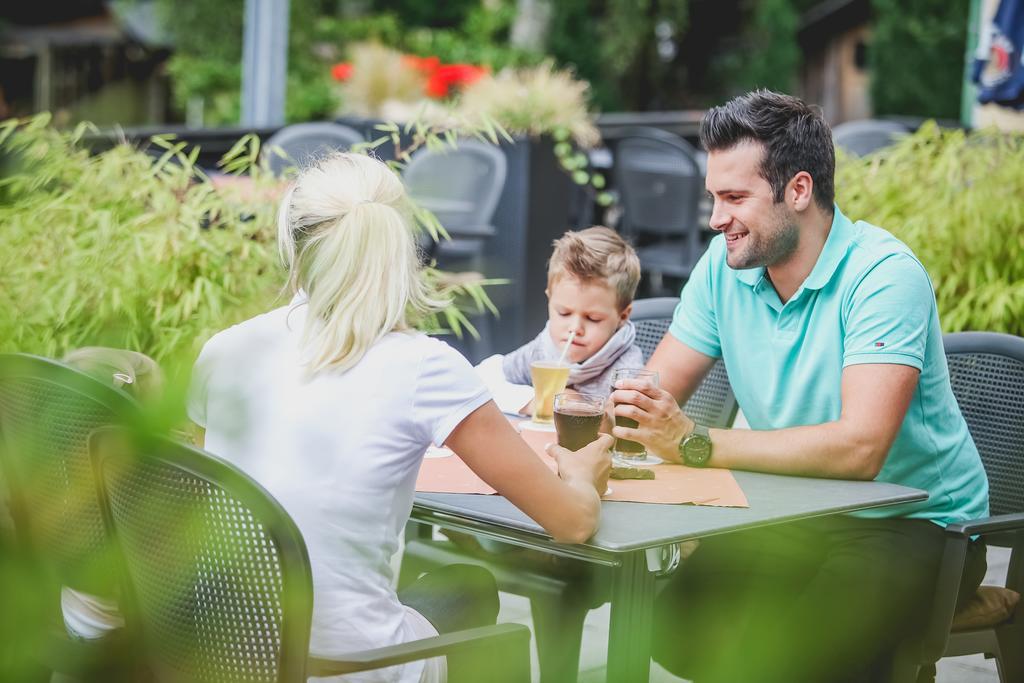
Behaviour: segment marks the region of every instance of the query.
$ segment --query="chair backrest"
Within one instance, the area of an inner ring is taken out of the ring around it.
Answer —
[[[728,377],[724,362],[719,358],[683,408],[689,417],[706,426],[724,428],[731,426],[735,418],[738,408]],[[679,299],[671,297],[635,300],[631,319],[636,329],[636,342],[643,352],[645,362],[649,359],[669,328]]]
[[[1024,338],[1006,334],[986,332],[962,332],[944,335],[944,344],[952,389],[983,462],[989,481],[990,511],[994,515],[1024,511]]]
[[[94,429],[127,419],[136,412],[136,404],[127,394],[55,361],[23,354],[0,354],[0,465],[7,480],[15,529],[24,546],[30,549],[33,561],[48,575],[44,579],[102,596],[116,595],[116,585],[111,575],[111,550],[101,516],[88,450],[88,437]]]
[[[859,156],[863,156],[890,145],[909,132],[905,125],[892,121],[873,119],[865,119],[845,122],[833,127],[833,140],[836,145],[843,148],[847,152]]]
[[[308,122],[287,126],[279,130],[265,142],[264,147],[270,169],[276,175],[281,175],[287,168],[294,167],[302,169],[326,154],[335,151],[346,151],[354,145],[365,141],[362,135],[351,127],[331,122]]]
[[[459,140],[456,148],[430,149],[424,148],[413,154],[403,173],[403,180],[411,197],[422,206],[432,211],[446,230],[454,234],[460,232],[462,227],[473,228],[490,224],[505,184],[507,165],[505,153],[497,146],[473,140]]]
[[[627,234],[648,233],[666,236],[692,236],[695,246],[699,240],[698,208],[703,186],[703,179],[696,153],[692,146],[681,137],[655,128],[636,127],[624,130],[615,145],[613,175],[623,206],[623,229]]]
[[[312,584],[308,556],[299,529],[271,495],[235,467],[207,453],[166,439],[129,436],[122,430],[101,430],[93,437],[92,456],[104,517],[123,561],[126,618],[140,628],[145,649],[145,657],[158,682],[233,683],[304,683],[312,609]]]

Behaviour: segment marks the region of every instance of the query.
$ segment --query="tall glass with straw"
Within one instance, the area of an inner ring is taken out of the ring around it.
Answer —
[[[557,361],[534,361],[531,365],[531,379],[535,392],[533,404],[533,422],[537,424],[548,425],[553,424],[553,401],[555,395],[564,391],[568,379],[570,367],[566,360],[568,352],[576,333],[574,328],[570,332]]]

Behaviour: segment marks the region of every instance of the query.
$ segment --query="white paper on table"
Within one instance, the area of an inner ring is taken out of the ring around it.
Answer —
[[[483,360],[474,368],[489,390],[499,408],[502,412],[514,415],[519,413],[520,409],[526,405],[532,400],[534,393],[533,387],[528,385],[521,385],[510,383],[505,379],[502,366],[503,360],[503,355],[497,354]]]

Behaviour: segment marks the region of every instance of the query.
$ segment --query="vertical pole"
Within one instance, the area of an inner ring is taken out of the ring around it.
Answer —
[[[49,43],[44,43],[37,47],[34,80],[34,108],[36,112],[50,111],[53,107],[53,49]]]
[[[961,97],[961,124],[969,128],[973,126],[973,115],[976,102],[976,88],[972,80],[973,65],[981,27],[982,0],[970,0],[965,52],[965,61]]]
[[[244,34],[242,88],[242,125],[257,127],[280,125],[284,124],[284,109],[286,89],[289,10],[289,0],[246,0]]]

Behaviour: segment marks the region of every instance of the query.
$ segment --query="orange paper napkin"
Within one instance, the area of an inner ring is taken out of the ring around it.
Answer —
[[[656,478],[652,480],[609,480],[610,491],[602,500],[670,504],[690,504],[735,507],[749,507],[747,499],[730,471],[716,468],[701,469],[666,463],[653,466]],[[416,491],[441,493],[496,494],[495,490],[478,478],[462,460],[446,449],[431,449],[421,466],[416,486]],[[521,432],[524,439],[553,471],[557,470],[556,462],[545,452],[545,446],[557,440],[555,433],[536,431],[526,428]]]

